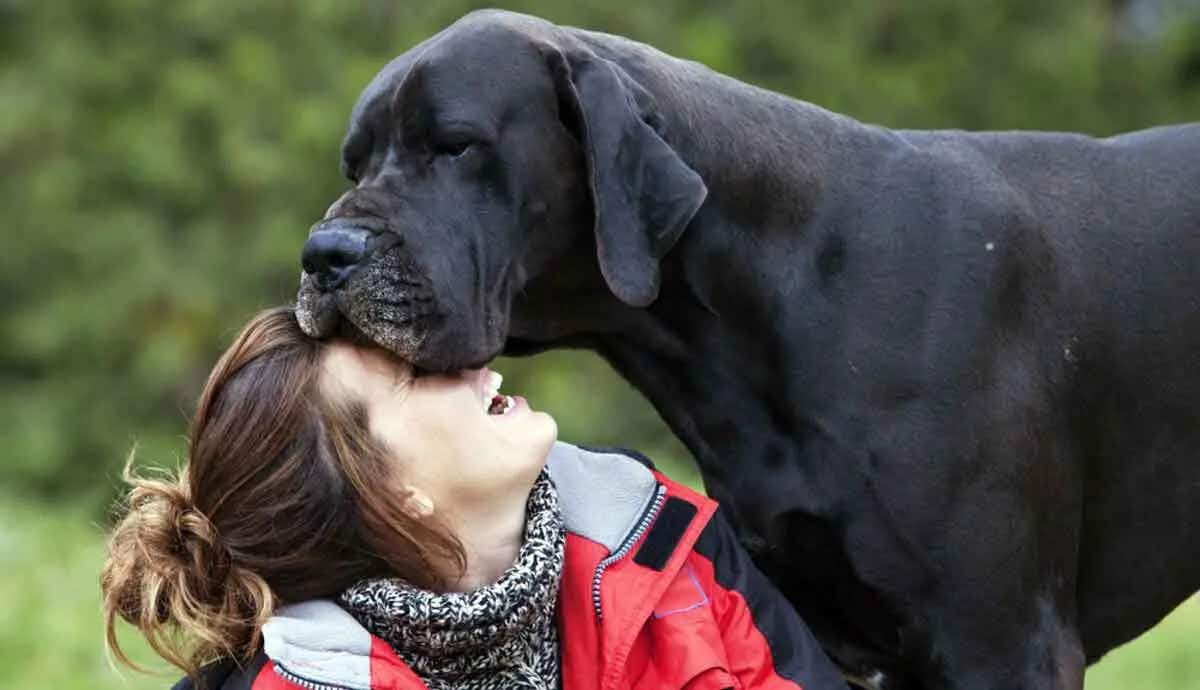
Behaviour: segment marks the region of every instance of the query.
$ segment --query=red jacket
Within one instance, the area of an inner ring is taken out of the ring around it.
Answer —
[[[566,551],[557,612],[562,652],[562,687],[566,690],[739,689],[750,690],[844,690],[847,686],[791,606],[750,561],[713,501],[655,472],[647,460],[633,454],[599,452],[558,443],[547,463],[559,493],[567,530]],[[314,601],[283,607],[264,628],[264,649],[250,666],[239,669],[227,662],[206,668],[204,688],[227,690],[418,690],[426,687],[384,641],[371,635],[332,601]],[[175,690],[191,690],[187,678]]]

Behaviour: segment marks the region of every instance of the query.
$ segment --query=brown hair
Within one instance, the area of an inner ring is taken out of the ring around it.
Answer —
[[[215,366],[200,397],[192,427],[187,465],[177,478],[153,479],[136,476],[131,470],[133,453],[123,475],[130,488],[111,539],[101,579],[107,643],[120,662],[138,668],[121,650],[114,631],[117,615],[137,627],[160,656],[194,676],[203,663],[225,656],[247,661],[257,649],[261,626],[279,604],[334,596],[361,579],[382,576],[400,577],[419,587],[435,588],[445,584],[439,574],[461,573],[465,560],[461,544],[441,526],[412,518],[403,510],[389,451],[368,433],[365,407],[320,392],[320,366],[326,344],[303,335],[290,307],[262,311],[249,322]]]

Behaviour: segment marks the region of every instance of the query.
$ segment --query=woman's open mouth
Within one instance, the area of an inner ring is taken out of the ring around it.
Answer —
[[[510,413],[516,406],[516,401],[512,396],[501,394],[499,390],[503,380],[503,376],[497,372],[492,371],[485,368],[483,372],[485,391],[484,400],[485,410],[488,415],[500,416]]]

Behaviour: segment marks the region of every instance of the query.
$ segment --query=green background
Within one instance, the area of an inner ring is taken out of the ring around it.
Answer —
[[[182,452],[188,418],[203,378],[223,346],[253,311],[294,297],[299,250],[309,226],[345,186],[337,175],[337,145],[356,93],[385,61],[475,6],[467,2],[102,0],[0,0],[0,207],[5,211],[0,266],[0,689],[165,687],[168,679],[113,673],[102,657],[97,579],[116,470],[135,441],[145,462],[172,465]],[[504,5],[557,21],[624,34],[727,73],[867,121],[898,127],[1066,129],[1102,135],[1197,117],[1200,112],[1200,4],[1194,0],[1003,0],[764,0],[736,3],[689,0],[559,2],[532,0]],[[685,454],[647,404],[590,354],[561,352],[499,365],[513,389],[556,415],[564,439],[640,447],[680,478],[696,479]],[[1192,600],[1150,635],[1112,655],[1088,675],[1088,688],[1200,688],[1200,603]]]

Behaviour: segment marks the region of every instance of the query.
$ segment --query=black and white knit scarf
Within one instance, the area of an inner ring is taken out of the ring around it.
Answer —
[[[391,645],[398,655],[432,690],[490,690],[504,688],[553,690],[559,687],[560,666],[555,610],[564,554],[565,534],[556,490],[544,469],[532,489],[527,505],[524,541],[513,566],[495,583],[467,593],[436,593],[415,588],[397,579],[376,579],[359,582],[341,594],[340,603],[367,629]]]

